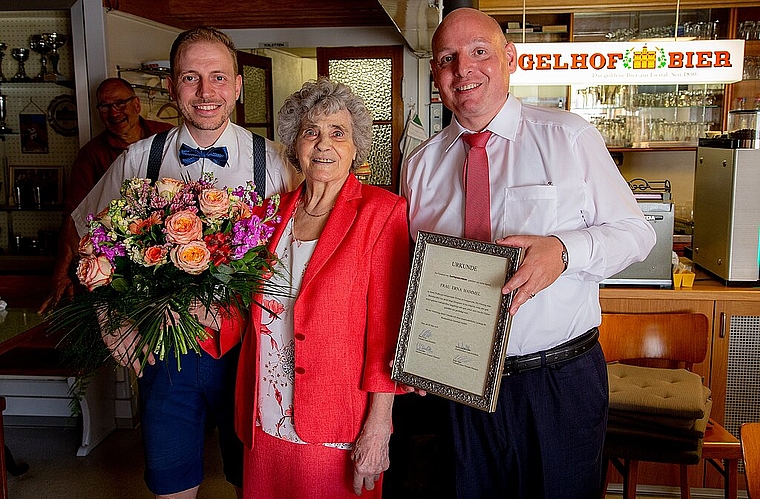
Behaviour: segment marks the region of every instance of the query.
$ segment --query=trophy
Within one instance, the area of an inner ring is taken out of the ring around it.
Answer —
[[[57,50],[65,44],[67,36],[64,34],[53,32],[51,33],[45,33],[41,35],[45,43],[50,49],[49,56],[48,56],[52,66],[52,70],[51,74],[53,75],[52,80],[62,80],[65,78],[58,72],[58,64],[60,56]],[[50,75],[47,79],[51,79]]]
[[[33,79],[38,80],[45,80],[47,73],[48,75],[47,64],[47,55],[50,51],[52,47],[48,45],[42,35],[30,35],[30,48],[35,52],[41,55],[41,68],[39,74]]]
[[[7,47],[6,43],[0,42],[0,82],[2,82],[7,81],[3,73],[2,68],[2,61],[5,55],[5,50]]]
[[[18,70],[16,74],[12,77],[11,81],[16,82],[21,82],[30,81],[30,78],[26,75],[25,70],[24,62],[28,59],[30,50],[26,48],[13,48],[11,54],[14,59],[18,61]]]
[[[7,96],[0,94],[0,135],[12,133],[12,130],[6,126],[5,120],[7,115]]]

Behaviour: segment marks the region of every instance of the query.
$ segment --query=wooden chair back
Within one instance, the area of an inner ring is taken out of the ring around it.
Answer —
[[[749,499],[760,499],[760,422],[744,423],[740,431],[740,436],[745,473],[747,485],[747,491]]]
[[[637,313],[627,314],[603,313],[599,339],[607,362],[617,361],[653,367],[692,369],[693,365],[703,362],[708,351],[709,335],[709,320],[704,314],[688,313]]]

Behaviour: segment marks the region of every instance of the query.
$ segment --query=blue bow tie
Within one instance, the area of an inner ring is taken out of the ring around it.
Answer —
[[[192,164],[202,158],[206,158],[218,165],[224,167],[228,160],[228,152],[226,147],[212,147],[208,149],[197,149],[182,143],[179,153],[180,162],[185,166]]]

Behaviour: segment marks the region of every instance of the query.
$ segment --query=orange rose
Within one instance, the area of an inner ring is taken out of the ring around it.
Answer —
[[[231,201],[230,218],[235,221],[251,218],[252,212],[249,205],[239,200]]]
[[[202,239],[202,221],[196,214],[189,210],[183,210],[175,213],[166,219],[165,226],[166,239],[173,244],[186,244],[192,241],[196,241]]]
[[[204,189],[199,195],[198,198],[201,211],[207,216],[211,218],[217,218],[226,215],[229,209],[230,205],[229,197],[226,191],[214,188]]]
[[[86,256],[91,255],[94,251],[94,247],[89,233],[86,233],[81,239],[78,246],[78,254],[81,256]]]
[[[163,178],[155,182],[155,187],[159,195],[160,196],[168,201],[172,201],[177,192],[178,192],[183,188],[185,184],[178,180],[171,178]]]
[[[166,248],[162,246],[151,246],[146,248],[142,252],[145,267],[146,266],[154,266],[166,262],[166,256],[168,252]]]
[[[89,255],[80,259],[77,269],[77,276],[82,284],[86,286],[90,292],[96,288],[110,283],[113,275],[113,267],[109,260],[104,256]]]
[[[171,249],[170,254],[170,258],[176,267],[192,275],[196,275],[201,273],[208,268],[211,255],[204,242],[200,241],[193,241],[186,244],[182,244]]]

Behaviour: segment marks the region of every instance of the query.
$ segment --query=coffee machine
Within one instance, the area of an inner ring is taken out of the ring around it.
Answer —
[[[696,160],[693,211],[693,262],[727,284],[756,283],[760,278],[759,264],[760,196],[760,141],[757,135],[760,110],[729,111],[729,132],[721,137],[700,139]]]

